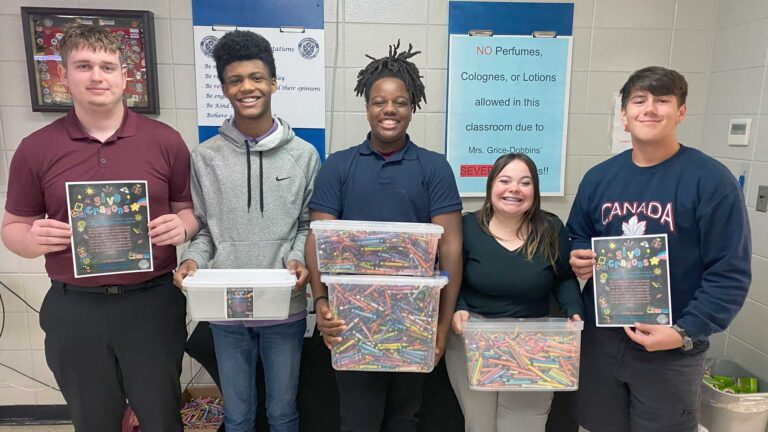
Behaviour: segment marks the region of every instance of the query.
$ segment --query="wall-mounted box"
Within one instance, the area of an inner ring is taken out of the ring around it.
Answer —
[[[750,117],[745,119],[731,119],[729,127],[728,140],[728,145],[733,146],[747,146],[749,142],[749,138],[751,126],[751,121]]]

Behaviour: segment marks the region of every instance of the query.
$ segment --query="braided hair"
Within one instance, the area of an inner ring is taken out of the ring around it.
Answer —
[[[407,51],[398,52],[400,43],[399,39],[395,45],[389,45],[389,55],[378,59],[366,54],[366,57],[372,60],[367,66],[358,72],[355,90],[357,96],[363,96],[367,105],[369,101],[370,91],[375,82],[383,78],[396,78],[403,82],[408,92],[413,112],[421,108],[420,101],[426,102],[425,88],[416,65],[408,60],[422,51],[413,51],[410,43]]]

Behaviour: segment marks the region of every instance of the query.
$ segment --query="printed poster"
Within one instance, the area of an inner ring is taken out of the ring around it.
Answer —
[[[72,250],[74,274],[76,278],[102,275],[153,271],[152,250],[148,232],[149,210],[147,181],[112,181],[110,182],[67,182],[66,187],[69,212],[69,222],[72,228]]]
[[[247,318],[253,318],[254,314],[254,288],[226,288],[226,318],[230,319]]]
[[[636,323],[663,325],[672,325],[667,234],[615,237],[601,237],[592,239],[592,248],[597,255],[593,275],[595,303],[595,313],[598,327],[632,326]]]
[[[542,195],[562,195],[564,191],[564,174],[571,50],[571,37],[533,38],[529,36],[514,36],[473,37],[451,34],[450,38],[447,137],[446,155],[452,167],[461,196],[484,196],[486,179],[492,165],[498,157],[508,153],[522,153],[528,155],[537,165]]]

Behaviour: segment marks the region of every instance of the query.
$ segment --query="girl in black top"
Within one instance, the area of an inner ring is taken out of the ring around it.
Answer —
[[[449,375],[465,416],[465,431],[499,431],[519,430],[529,432],[544,431],[553,392],[477,392],[469,389],[462,334],[464,323],[470,319],[470,314],[491,318],[511,317],[518,318],[535,318],[548,316],[550,293],[554,295],[564,312],[573,320],[581,320],[583,309],[579,285],[568,263],[570,249],[567,231],[557,216],[541,210],[538,171],[533,161],[524,154],[507,154],[497,159],[488,176],[485,201],[480,211],[463,215],[463,239],[464,275],[452,326],[456,334],[449,338],[446,359]]]

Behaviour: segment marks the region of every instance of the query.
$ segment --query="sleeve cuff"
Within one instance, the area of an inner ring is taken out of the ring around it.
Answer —
[[[339,217],[339,211],[340,210],[329,207],[323,205],[316,202],[310,202],[309,207],[310,210],[313,210],[329,214],[337,218]]]
[[[706,331],[708,326],[704,325],[701,325],[695,317],[689,315],[681,318],[674,323],[684,330],[689,337],[695,340],[704,340],[708,339],[711,334]]]
[[[583,249],[592,249],[592,245],[590,240],[585,241],[583,240],[573,240],[572,243],[572,250]]]
[[[300,251],[295,250],[291,251],[290,251],[286,257],[286,263],[289,261],[294,260],[299,262],[303,265],[305,265],[304,253]]]
[[[208,260],[200,254],[192,251],[186,250],[182,255],[179,262],[183,262],[190,259],[196,262],[198,268],[205,268],[208,262]]]

